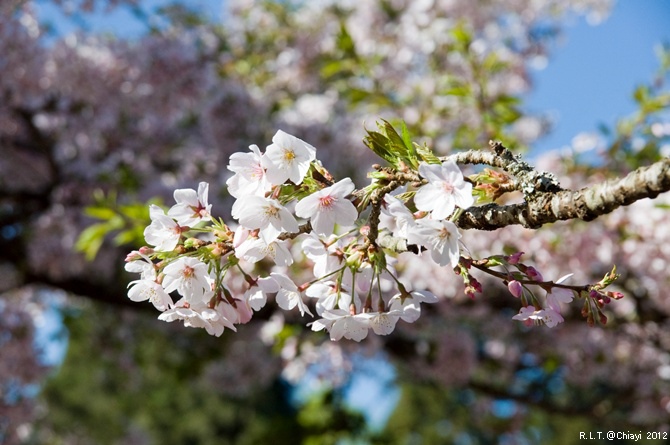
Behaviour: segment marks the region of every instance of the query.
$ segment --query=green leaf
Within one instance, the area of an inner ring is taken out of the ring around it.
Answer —
[[[355,44],[353,39],[349,33],[343,21],[340,24],[340,28],[339,33],[337,37],[337,46],[345,55],[353,58],[357,58],[357,54],[355,48]]]
[[[348,88],[346,91],[348,98],[351,102],[352,105],[358,104],[366,101],[370,98],[371,94],[370,92],[359,88]]]
[[[642,105],[649,99],[649,89],[648,87],[644,85],[640,85],[634,90],[633,97],[635,101]]]
[[[397,157],[393,155],[389,149],[389,145],[388,138],[384,134],[374,131],[366,130],[367,134],[364,138],[364,143],[376,154],[391,164],[397,166],[398,161]]]
[[[150,221],[149,210],[149,204],[155,204],[161,206],[160,202],[155,203],[151,202],[145,203],[140,203],[127,205],[123,205],[118,208],[118,212],[122,215],[131,220],[135,220],[148,223]]]
[[[406,158],[408,153],[404,142],[402,138],[397,132],[393,126],[386,120],[382,119],[383,125],[383,130],[389,141],[391,148],[401,156]]]
[[[442,162],[434,154],[432,150],[426,145],[422,146],[415,144],[415,149],[420,159],[429,164],[439,164]]]
[[[463,97],[467,97],[472,95],[470,87],[466,84],[461,84],[463,85],[455,85],[451,87],[444,92],[445,95],[449,95]]]
[[[472,40],[472,36],[470,32],[465,28],[464,22],[460,22],[456,27],[454,27],[451,33],[457,43],[459,43],[464,46],[469,46]]]
[[[108,220],[114,217],[116,214],[112,209],[105,207],[90,206],[85,209],[84,212],[87,216],[101,220]]]
[[[331,61],[322,66],[320,71],[321,75],[324,79],[329,79],[333,77],[343,71],[344,71],[345,64],[338,60],[334,60],[336,61]]]
[[[407,147],[408,151],[413,152],[414,150],[412,141],[411,136],[407,127],[404,121],[401,121],[401,131],[402,139],[406,147]]]
[[[138,245],[143,243],[144,239],[143,230],[135,228],[125,230],[116,235],[113,239],[114,243],[117,245],[131,244]]]
[[[87,260],[90,261],[94,259],[102,244],[106,235],[110,230],[109,224],[105,223],[98,223],[90,226],[83,230],[79,236],[75,244],[75,250],[84,253]]]

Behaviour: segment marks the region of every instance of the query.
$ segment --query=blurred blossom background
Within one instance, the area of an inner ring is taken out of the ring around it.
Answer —
[[[400,324],[392,336],[332,343],[325,334],[311,332],[297,315],[267,308],[250,323],[217,339],[195,329],[158,321],[151,305],[132,303],[125,294],[132,276],[123,270],[125,253],[142,245],[148,201],[172,204],[172,190],[209,182],[213,214],[229,219],[232,200],[225,190],[228,156],[255,143],[264,149],[278,127],[314,145],[323,164],[338,177],[349,176],[362,188],[368,166],[378,161],[360,140],[377,119],[404,120],[415,138],[443,154],[488,146],[489,139],[500,140],[542,170],[555,172],[564,187],[577,188],[604,181],[670,155],[670,95],[668,91],[670,5],[661,0],[418,0],[287,0],[1,0],[0,5],[0,419],[0,444],[573,444],[582,432],[611,430],[632,433],[670,432],[670,212],[670,196],[641,201],[592,222],[560,222],[532,231],[510,226],[491,233],[466,231],[462,239],[473,256],[519,252],[549,280],[574,272],[573,283],[598,281],[615,263],[622,276],[614,288],[627,296],[609,306],[607,326],[589,328],[574,305],[557,328],[527,327],[511,320],[520,305],[503,286],[481,277],[485,292],[472,300],[465,296],[462,279],[424,257],[399,254],[397,267],[404,281],[441,297],[416,324]],[[305,257],[292,270],[299,277],[312,266]],[[615,443],[634,443],[633,436]]]

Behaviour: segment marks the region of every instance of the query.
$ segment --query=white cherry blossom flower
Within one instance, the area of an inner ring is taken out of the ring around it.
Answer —
[[[152,303],[157,310],[164,311],[173,305],[173,301],[168,294],[163,288],[163,287],[152,279],[142,279],[130,282],[128,286],[132,286],[128,292],[129,299],[136,302],[145,301],[147,300]]]
[[[439,300],[433,293],[423,290],[425,291],[413,291],[409,292],[409,296],[405,296],[401,293],[394,295],[389,302],[390,311],[400,311],[400,318],[409,323],[415,322],[420,316],[420,303],[435,303]]]
[[[207,303],[213,295],[211,284],[211,280],[208,275],[208,269],[206,264],[195,258],[189,257],[181,257],[166,266],[163,270],[164,276],[162,285],[167,293],[177,290],[190,304],[203,303]]]
[[[539,320],[542,318],[537,313],[536,309],[533,305],[529,305],[524,307],[521,307],[519,313],[511,318],[514,320],[523,321],[528,325],[534,320]]]
[[[272,185],[266,177],[265,167],[262,164],[262,155],[257,145],[250,145],[251,153],[233,153],[230,157],[227,168],[236,174],[226,181],[229,193],[236,198],[248,195],[264,196],[265,192],[269,191]]]
[[[394,310],[387,312],[379,312],[369,313],[370,318],[369,321],[370,326],[377,335],[389,335],[394,330],[398,320],[403,314],[401,310]]]
[[[291,310],[297,306],[302,316],[306,313],[313,315],[303,301],[300,292],[294,282],[289,277],[282,273],[272,272],[271,276],[276,282],[279,288],[276,296],[276,300],[279,307],[285,310]]]
[[[255,311],[262,309],[265,305],[267,301],[267,294],[276,292],[279,290],[279,286],[273,277],[264,277],[256,279],[256,284],[250,287],[244,294],[244,298],[252,309]]]
[[[538,317],[544,322],[547,327],[551,328],[556,326],[564,321],[564,319],[560,313],[549,307],[536,312]]]
[[[179,242],[182,232],[181,227],[158,206],[152,204],[150,207],[150,215],[151,221],[150,225],[145,228],[144,233],[145,240],[149,245],[154,246],[155,250],[165,252],[174,250]]]
[[[232,323],[218,312],[204,304],[191,305],[185,302],[181,301],[176,306],[160,314],[158,318],[163,321],[170,322],[177,320],[183,320],[186,327],[204,328],[210,335],[220,336],[226,327],[236,332],[236,329]]]
[[[279,266],[284,267],[290,266],[293,262],[293,257],[287,246],[287,241],[274,241],[268,244],[261,238],[248,237],[241,245],[234,250],[236,256],[252,263],[255,263],[268,256]]]
[[[316,156],[316,148],[296,137],[279,130],[274,136],[272,140],[273,144],[267,147],[265,155],[262,158],[262,165],[266,170],[266,176],[270,183],[274,185],[282,184],[288,179],[297,185],[302,183],[304,177],[309,169],[311,162],[315,160]]]
[[[561,303],[569,304],[574,298],[574,293],[572,290],[563,288],[556,287],[552,287],[550,292],[547,293],[546,302],[549,308],[551,308],[554,312],[561,313]],[[562,277],[556,281],[556,284],[561,284],[574,274],[569,274]]]
[[[197,193],[192,189],[178,189],[174,191],[174,197],[176,204],[168,210],[168,216],[175,218],[180,226],[192,226],[201,221],[210,219],[211,204],[208,204],[208,194],[209,184],[205,182],[200,182]]]
[[[314,263],[313,272],[315,277],[319,278],[327,275],[341,268],[343,265],[344,258],[342,254],[343,243],[339,240],[332,243],[334,236],[330,237],[326,243],[319,239],[315,234],[311,233],[303,241],[301,247],[306,256]]]
[[[367,337],[370,326],[370,315],[364,313],[352,315],[347,311],[340,309],[335,309],[326,311],[322,314],[322,318],[315,321],[311,324],[312,331],[320,331],[324,329],[329,330],[331,341],[336,341],[342,338],[350,339],[359,342]]]
[[[310,220],[314,232],[322,236],[327,236],[333,233],[335,224],[345,227],[353,225],[358,216],[358,212],[352,202],[345,198],[356,188],[350,178],[345,178],[329,187],[327,187],[312,194],[299,201],[295,208],[296,215]]]
[[[420,187],[414,198],[414,203],[419,210],[432,212],[432,219],[446,219],[452,214],[456,206],[464,209],[473,205],[472,185],[464,180],[462,173],[454,161],[448,161],[441,164],[432,164],[420,163],[419,168],[419,174],[429,182]]]
[[[249,196],[236,201],[232,210],[234,217],[238,219],[240,224],[249,229],[260,229],[260,234],[264,241],[268,244],[277,239],[282,232],[297,232],[299,228],[298,224],[294,216],[283,206],[277,201],[273,199],[255,196]]]
[[[426,247],[430,251],[431,257],[438,265],[443,266],[449,265],[453,268],[457,265],[460,257],[459,240],[461,236],[455,224],[449,221],[443,220],[439,221],[425,218],[416,221],[416,225],[410,230],[408,237],[408,242]]]
[[[337,308],[345,310],[349,310],[349,307],[352,301],[352,296],[343,290],[338,291],[335,282],[328,281],[326,282],[318,282],[310,286],[305,292],[308,297],[317,298],[316,311],[319,316],[321,316],[325,310],[331,310]]]
[[[345,287],[351,289],[354,285],[357,294],[364,295],[370,292],[371,287],[377,288],[378,284],[383,292],[388,292],[394,287],[395,281],[392,277],[396,275],[394,265],[396,259],[385,254],[387,270],[384,270],[380,275],[374,274],[374,267],[371,263],[366,261],[361,264],[354,275],[351,268],[345,268],[342,282]],[[357,298],[355,302],[359,300]]]
[[[523,321],[528,325],[535,321],[535,322],[542,321],[547,327],[551,328],[563,322],[564,320],[560,313],[550,308],[548,308],[537,310],[534,306],[530,305],[521,308],[519,313],[511,318],[515,320]]]
[[[138,251],[132,251],[127,257],[135,257],[139,256],[140,258],[127,262],[124,267],[125,270],[132,273],[139,273],[142,280],[146,279],[151,280],[156,280],[156,268],[154,264],[148,256],[143,254]]]
[[[379,227],[387,230],[397,237],[407,238],[408,234],[415,225],[415,220],[413,215],[401,200],[387,193],[384,197],[384,204],[381,209],[380,222]]]
[[[234,299],[234,305],[226,301],[217,303],[216,310],[220,316],[228,320],[234,324],[245,324],[249,322],[254,314],[252,309],[246,300],[238,299]]]

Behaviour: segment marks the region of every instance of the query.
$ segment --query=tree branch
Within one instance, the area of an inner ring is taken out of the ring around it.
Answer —
[[[527,228],[535,228],[560,220],[580,219],[588,221],[609,213],[621,206],[626,206],[645,198],[654,198],[661,193],[670,190],[670,158],[666,158],[649,166],[637,169],[623,178],[614,179],[575,191],[565,190],[554,192],[540,192],[526,198],[526,202],[517,204],[507,205],[490,204],[471,207],[463,212],[456,222],[461,229],[493,230],[510,225],[521,225]]]

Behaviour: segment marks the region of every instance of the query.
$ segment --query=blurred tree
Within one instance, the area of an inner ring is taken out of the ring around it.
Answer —
[[[150,321],[126,298],[126,284],[132,279],[121,267],[129,246],[140,246],[148,199],[167,202],[173,189],[207,181],[211,184],[210,201],[224,218],[231,200],[223,190],[229,154],[267,140],[280,127],[319,147],[320,158],[335,175],[363,178],[361,167],[377,161],[362,145],[363,123],[382,118],[406,120],[411,131],[439,153],[482,146],[492,138],[521,152],[549,128],[544,118],[522,113],[522,95],[529,90],[528,63],[545,55],[567,13],[607,14],[607,0],[469,2],[440,0],[415,2],[377,0],[300,2],[230,1],[225,23],[213,23],[184,7],[165,7],[160,24],[136,40],[84,33],[51,37],[39,21],[32,0],[11,0],[0,3],[0,269],[3,273],[0,333],[0,382],[18,382],[10,392],[3,385],[0,441],[12,444],[32,435],[53,443],[221,443],[263,443],[271,436],[273,441],[329,443],[355,436],[361,427],[359,415],[346,411],[339,396],[359,345],[333,344],[323,336],[307,333],[290,313],[276,331],[272,310],[262,312],[263,319],[219,339]],[[620,287],[629,296],[610,312],[608,328],[588,329],[574,312],[559,330],[528,330],[511,323],[518,304],[505,290],[485,282],[486,296],[471,303],[454,276],[422,259],[400,257],[398,266],[408,281],[446,297],[436,308],[428,308],[420,323],[402,326],[389,338],[370,339],[362,346],[367,353],[383,350],[400,371],[404,398],[382,438],[389,444],[463,437],[488,444],[501,434],[548,441],[581,428],[667,429],[670,386],[670,298],[667,294],[667,197],[654,201],[646,200],[592,222],[558,223],[536,232],[509,226],[494,233],[464,233],[465,244],[479,255],[525,250],[547,278],[575,271],[575,280],[598,280],[615,262],[623,276]],[[550,153],[538,160],[538,167],[559,174],[563,185],[577,187],[600,182],[662,158],[668,139],[666,77],[670,59],[665,51],[657,78],[634,92],[640,112],[619,122],[601,138],[561,159]],[[34,398],[12,397],[43,378],[38,352],[29,348],[40,306],[56,292],[106,303],[103,307],[71,300],[78,311],[67,319],[70,341],[66,361],[45,387],[42,421],[35,425]],[[316,364],[335,392],[314,397],[297,416],[279,379],[295,385]],[[600,163],[584,163],[582,151],[596,146],[605,153]],[[497,402],[513,400],[514,416],[494,411]],[[109,4],[130,7],[142,18],[142,2],[120,0]],[[77,7],[107,6],[107,1],[75,2]],[[259,338],[277,343],[271,352]],[[26,365],[11,368],[19,355]],[[451,413],[445,424],[439,411]]]
[[[100,303],[74,301],[65,322],[71,340],[66,357],[57,374],[49,379],[42,390],[42,396],[48,405],[48,410],[37,424],[35,443],[122,444],[140,443],[185,444],[261,444],[330,443],[362,433],[363,421],[361,415],[345,407],[342,399],[334,398],[331,392],[316,395],[301,408],[291,403],[291,387],[278,378],[280,360],[256,336],[230,341],[214,338],[199,330],[183,332],[179,326],[165,324],[148,318],[148,314],[129,310],[105,311]]]

